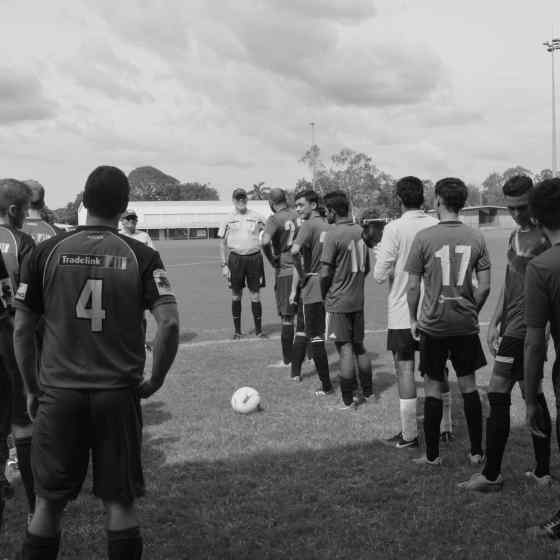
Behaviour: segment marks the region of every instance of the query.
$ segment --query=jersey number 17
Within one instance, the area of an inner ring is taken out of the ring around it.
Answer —
[[[456,254],[461,256],[460,258],[459,269],[456,275],[457,281],[455,285],[457,287],[461,287],[463,286],[471,256],[471,246],[467,245],[458,245],[454,248]],[[451,270],[450,247],[449,245],[444,245],[436,252],[433,254],[440,260],[442,272],[442,286],[451,286]]]

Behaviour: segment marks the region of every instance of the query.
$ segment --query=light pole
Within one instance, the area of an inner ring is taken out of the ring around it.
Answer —
[[[312,181],[313,189],[315,189],[316,177],[316,165],[315,142],[315,122],[310,122],[309,124],[311,128],[311,145],[312,167]]]
[[[560,50],[560,38],[554,38],[550,41],[544,42],[543,44],[551,55],[552,88],[552,173],[554,178],[556,176],[557,168],[557,144],[556,121],[556,102],[555,79],[555,59],[554,55],[555,51]]]

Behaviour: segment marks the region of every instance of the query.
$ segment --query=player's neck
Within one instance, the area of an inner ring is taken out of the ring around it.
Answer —
[[[38,220],[42,219],[41,216],[40,211],[38,210],[32,209],[30,208],[28,212],[28,218],[32,220]]]
[[[457,213],[448,210],[443,207],[440,206],[439,212],[439,216],[440,222],[442,222],[459,221],[459,217]]]
[[[86,226],[95,226],[106,227],[110,228],[117,229],[119,217],[112,219],[106,219],[95,216],[88,214],[86,220]]]

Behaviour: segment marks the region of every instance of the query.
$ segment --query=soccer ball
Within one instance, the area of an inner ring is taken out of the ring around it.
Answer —
[[[237,412],[243,414],[248,414],[260,410],[260,395],[254,388],[248,387],[242,387],[237,389],[232,396],[231,401],[232,408]]]

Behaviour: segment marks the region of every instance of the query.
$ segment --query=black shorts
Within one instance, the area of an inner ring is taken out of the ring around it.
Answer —
[[[387,335],[387,350],[390,351],[397,356],[410,356],[410,359],[414,359],[414,353],[419,350],[419,344],[412,336],[411,329],[389,329]]]
[[[297,304],[296,318],[296,322],[295,329],[296,335],[301,333],[305,334],[305,320],[304,315],[303,304],[300,299]]]
[[[328,312],[326,316],[326,329],[327,339],[339,343],[350,343],[359,344],[363,343],[364,337],[364,315],[363,310],[347,313]]]
[[[13,327],[11,322],[4,320],[0,325],[0,376],[7,376],[11,383],[10,402],[10,407],[11,423],[17,426],[27,426],[31,424],[27,411],[26,397],[22,377],[19,371],[14,353],[13,340]]]
[[[322,301],[308,304],[303,304],[305,331],[306,335],[310,341],[314,339],[324,339],[325,335],[325,314],[324,303]]]
[[[457,336],[438,338],[422,332],[420,338],[420,372],[437,381],[444,381],[446,361],[450,360],[458,377],[473,374],[487,363],[478,334],[461,336]]]
[[[495,358],[493,370],[493,374],[504,378],[514,382],[522,381],[524,376],[524,340],[508,336],[504,336],[501,340]]]
[[[31,457],[36,492],[38,496],[55,501],[67,501],[77,498],[88,470],[90,450],[93,464],[93,493],[101,500],[127,504],[144,494],[144,481],[141,458],[142,436],[142,417],[140,403],[135,387],[109,390],[84,390],[49,388],[41,394],[39,408],[34,424]]]
[[[260,252],[247,255],[241,255],[231,252],[228,258],[228,265],[231,275],[229,286],[235,292],[240,292],[245,286],[253,293],[258,292],[261,288],[265,287],[265,277],[263,257]]]
[[[276,278],[275,287],[275,292],[278,314],[282,317],[286,316],[291,317],[296,314],[297,304],[291,304],[289,300],[292,288],[293,275],[288,276],[280,276]]]

